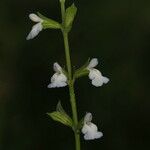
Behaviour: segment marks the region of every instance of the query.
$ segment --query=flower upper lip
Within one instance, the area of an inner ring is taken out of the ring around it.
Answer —
[[[34,22],[43,22],[43,19],[42,19],[38,16],[37,15],[32,13],[33,14],[29,14],[29,18]]]
[[[29,15],[29,17],[33,22],[37,22],[36,23],[32,28],[26,39],[28,40],[32,39],[38,35],[41,30],[42,32],[43,26],[42,25],[43,19],[42,19],[38,16],[37,15],[32,13],[32,14]]]
[[[87,69],[89,69],[89,70],[97,66],[98,64],[98,59],[97,58],[93,58],[93,60],[92,58],[88,66],[87,65]]]

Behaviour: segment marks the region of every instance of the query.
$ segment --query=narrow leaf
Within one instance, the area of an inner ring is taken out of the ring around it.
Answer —
[[[61,104],[61,101],[59,101],[56,107],[56,111],[66,114],[66,113]]]
[[[70,28],[71,25],[72,27],[72,24],[76,15],[77,11],[77,9],[75,5],[73,3],[71,6],[66,9],[65,20],[65,27]]]
[[[63,114],[57,111],[55,111],[51,113],[47,113],[53,120],[61,123],[67,126],[72,127],[73,126],[73,122],[71,118],[70,117]]]

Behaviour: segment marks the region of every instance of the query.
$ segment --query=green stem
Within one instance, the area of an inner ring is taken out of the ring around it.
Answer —
[[[65,17],[65,0],[60,0],[61,8],[62,21],[62,23],[64,23]]]
[[[63,32],[64,42],[65,48],[66,60],[68,73],[69,83],[68,81],[69,86],[70,100],[72,111],[73,119],[75,128],[74,132],[75,136],[76,148],[76,150],[80,150],[80,136],[78,132],[77,133],[76,128],[78,124],[78,120],[77,111],[76,102],[74,89],[74,85],[72,77],[71,67],[71,63],[70,54],[68,40],[68,34],[64,33]]]
[[[75,128],[74,131],[75,136],[76,150],[80,150],[80,135],[77,131],[76,128],[78,124],[78,120],[77,111],[76,102],[74,88],[73,80],[72,79],[69,85],[70,96],[70,100],[72,109],[73,119]]]
[[[67,30],[66,32],[64,28],[65,14],[65,0],[61,0],[60,3],[61,1],[61,6],[62,22],[62,31],[63,35],[64,43],[65,50],[66,60],[68,75],[68,83],[70,96],[70,100],[72,111],[74,126],[75,144],[76,142],[76,150],[80,150],[80,135],[76,130],[78,123],[77,109],[76,102],[75,94],[74,89],[74,81],[72,75],[72,68],[71,63],[70,52],[69,47],[68,34]]]
[[[65,48],[65,52],[66,58],[67,68],[69,80],[71,83],[72,77],[72,70],[71,63],[70,52],[69,47],[68,36],[68,32],[67,34],[64,30],[63,32],[64,44]]]

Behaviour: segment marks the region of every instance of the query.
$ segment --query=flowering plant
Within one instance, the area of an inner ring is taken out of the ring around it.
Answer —
[[[84,139],[87,140],[92,140],[100,138],[103,136],[103,133],[99,131],[97,127],[94,123],[90,122],[92,121],[92,115],[90,112],[86,113],[84,117],[79,122],[78,117],[77,110],[75,93],[74,88],[74,84],[77,79],[83,76],[87,76],[88,75],[90,80],[91,80],[93,86],[98,87],[102,86],[104,84],[108,83],[109,79],[108,78],[103,76],[101,72],[95,68],[98,64],[98,59],[96,58],[87,61],[82,67],[78,69],[74,72],[72,72],[72,68],[70,55],[69,44],[68,35],[71,30],[75,16],[76,16],[77,10],[76,6],[73,4],[69,7],[66,10],[65,5],[65,0],[60,0],[61,11],[62,19],[62,23],[53,20],[46,17],[39,13],[37,14],[39,15],[34,14],[30,14],[29,17],[32,21],[36,23],[32,28],[32,29],[29,34],[28,33],[27,40],[29,40],[34,38],[44,29],[58,29],[62,31],[64,42],[66,61],[67,70],[64,69],[56,62],[53,64],[54,74],[51,78],[51,82],[49,83],[47,87],[50,88],[56,88],[68,86],[69,90],[71,107],[72,109],[72,117],[69,116],[65,111],[62,106],[60,100],[58,103],[55,111],[51,113],[47,113],[52,119],[61,123],[69,127],[73,130],[75,136],[76,150],[80,150],[80,130],[84,135]]]

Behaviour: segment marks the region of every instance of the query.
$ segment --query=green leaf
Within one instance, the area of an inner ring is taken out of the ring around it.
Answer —
[[[66,112],[63,108],[61,104],[61,102],[60,100],[57,104],[56,109],[57,112],[59,112],[67,118],[72,121],[72,119],[68,116]]]
[[[67,114],[63,108],[61,104],[61,101],[60,101],[57,103],[56,110],[57,111],[61,113]]]
[[[67,126],[72,127],[73,127],[73,122],[71,118],[67,115],[64,115],[63,113],[56,111],[55,111],[51,113],[47,113],[53,120],[61,123]]]
[[[77,12],[77,9],[75,5],[73,3],[71,6],[66,9],[65,18],[65,27],[67,28],[71,28],[73,22]]]
[[[67,114],[63,108],[60,101],[59,101],[56,107],[56,111],[55,111],[51,113],[47,113],[52,119],[61,123],[67,126],[72,127],[73,127],[73,121],[72,120]]]
[[[59,23],[58,22],[46,17],[40,13],[39,12],[37,13],[42,20],[43,18],[43,20],[42,24],[44,29],[50,28],[53,29],[60,29],[61,28],[61,24]]]

